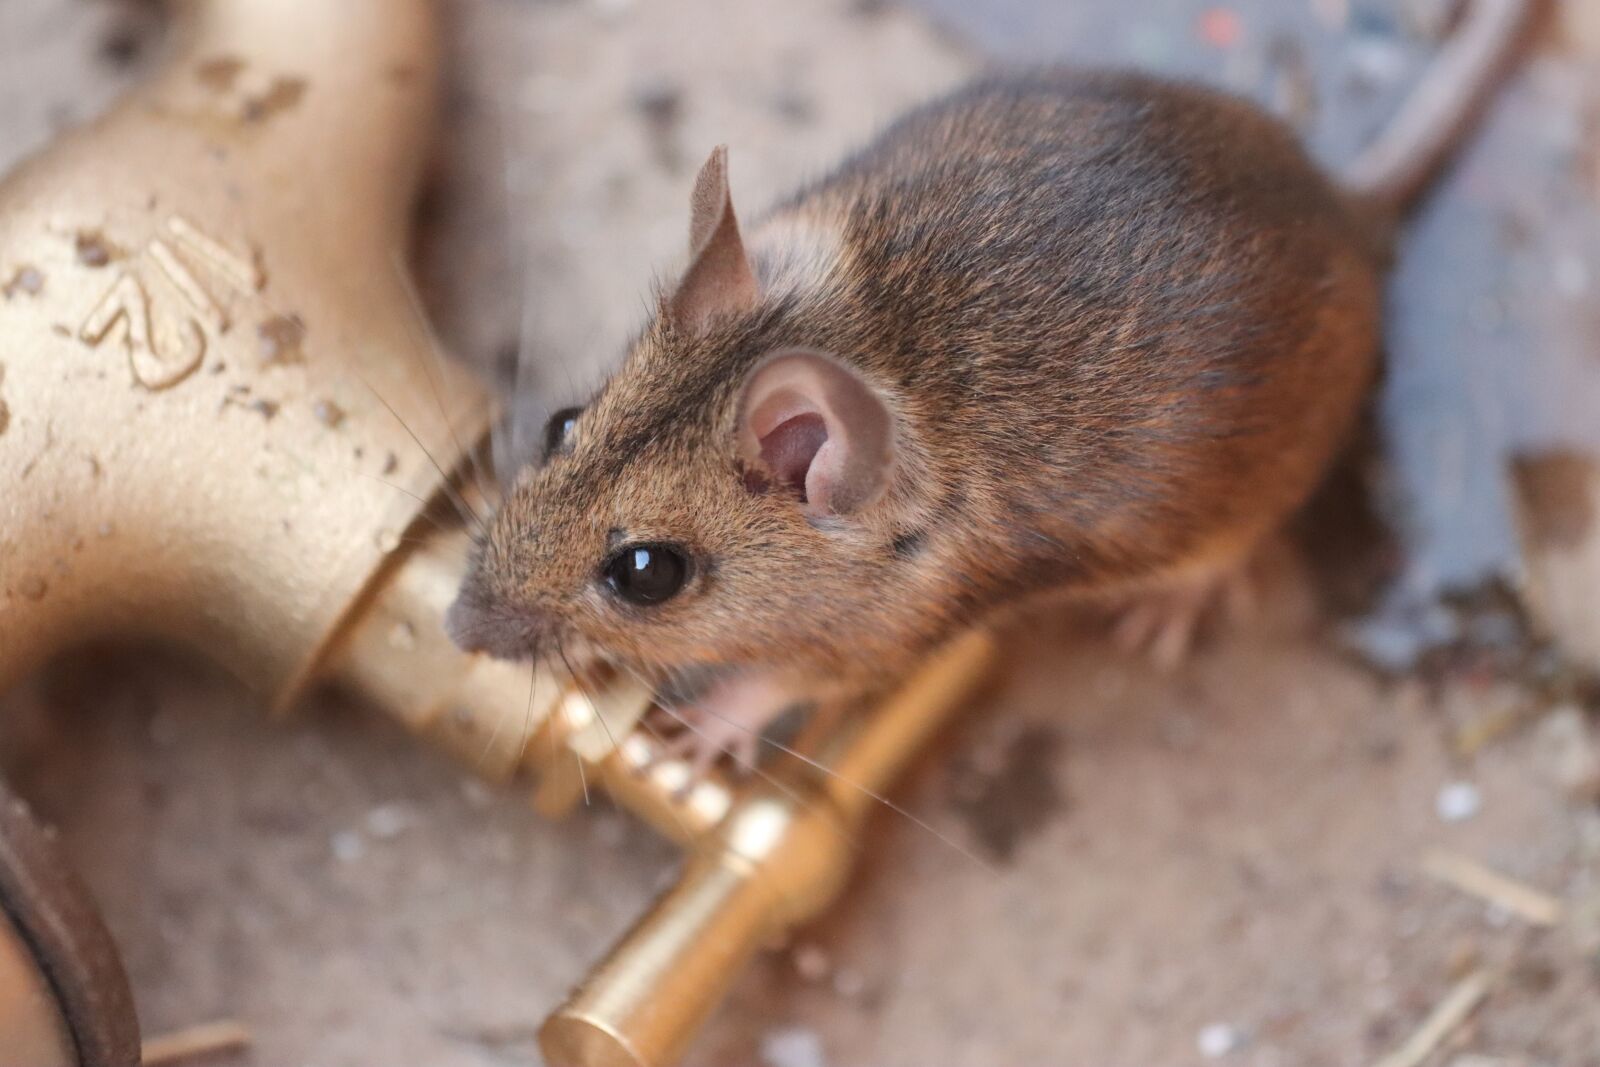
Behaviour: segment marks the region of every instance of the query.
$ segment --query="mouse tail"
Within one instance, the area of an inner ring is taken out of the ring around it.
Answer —
[[[1344,172],[1343,183],[1356,201],[1380,217],[1397,219],[1416,203],[1449,158],[1476,118],[1543,4],[1543,0],[1466,0],[1467,12],[1398,114]]]

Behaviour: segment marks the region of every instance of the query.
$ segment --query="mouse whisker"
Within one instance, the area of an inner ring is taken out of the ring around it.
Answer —
[[[656,706],[673,719],[682,727],[704,739],[708,736],[689,719],[678,711],[656,691],[655,687],[630,664],[623,662],[621,667],[652,693]],[[758,776],[798,806],[803,806],[804,802],[800,794],[763,769],[754,761],[746,761],[730,751],[728,755],[745,770]],[[853,851],[860,851],[860,840],[838,827],[836,831],[847,846]],[[761,739],[759,734],[740,724],[735,724],[742,730]],[[647,727],[659,743],[664,743],[659,734],[652,728]],[[710,712],[716,718],[723,718]]]
[[[381,477],[336,463],[321,461],[346,473],[374,480],[424,505],[424,510],[419,511],[415,517],[426,521],[441,533],[448,532],[445,526],[425,509],[430,501]],[[368,381],[357,372],[357,376],[366,387],[401,425],[427,456],[436,470],[440,468],[409,426]],[[465,502],[455,496],[450,479],[444,478],[444,491],[465,522],[469,517],[481,528],[483,524],[469,507],[464,509]],[[292,450],[285,450],[281,453],[298,463],[306,472],[315,475],[319,468]],[[294,317],[273,301],[261,295],[261,299],[271,313],[282,320]]]
[[[728,755],[746,771],[754,774],[781,793],[798,807],[803,808],[806,802],[798,791],[782,782],[769,772],[763,770],[754,760],[748,761],[729,750]],[[684,728],[703,739],[708,739],[708,735],[688,718],[665,702],[659,702],[655,705]],[[851,852],[859,853],[862,847],[859,838],[831,822],[827,823]],[[659,743],[661,738],[652,730]]]
[[[493,726],[477,761],[477,767],[481,769],[487,762],[494,748],[502,727],[504,716],[496,716]],[[530,676],[530,688],[529,703],[531,707],[532,698],[533,678]]]
[[[420,295],[399,251],[395,251],[391,257],[392,265],[411,313],[408,317],[408,328],[421,347],[417,359],[439,411],[458,453],[464,457],[467,475],[486,501],[497,503],[501,500],[498,483],[483,470],[477,446],[470,449],[464,447],[444,400],[439,380],[446,377],[443,349],[423,306]],[[429,367],[430,359],[435,366]]]
[[[550,636],[558,657],[567,672],[570,682],[580,690],[593,707],[599,707],[579,674],[573,668],[563,646],[559,631],[555,631]],[[667,809],[680,829],[684,841],[691,843],[690,849],[702,850],[706,847],[697,836],[692,833],[681,815],[670,805],[666,805]],[[620,745],[603,716],[597,713],[596,718],[601,724],[613,749],[620,750]],[[644,724],[645,720],[641,718],[640,723]],[[654,729],[649,730],[654,736]]]
[[[369,479],[385,486],[423,505],[428,505],[429,501],[419,495],[380,476],[328,461],[323,461],[323,465],[331,467],[352,476]],[[449,532],[448,528],[425,509],[419,511],[415,518],[427,523],[437,531],[443,533]],[[285,449],[281,452],[309,473],[315,474],[318,468],[292,450]]]
[[[999,876],[998,869],[886,796],[835,771],[821,762],[793,748],[706,708],[702,708],[705,714],[753,735],[759,743],[765,744],[798,760],[814,770],[859,792],[910,822],[991,875]],[[691,729],[688,723],[669,709],[665,709]]]
[[[391,414],[421,451],[441,478],[441,488],[463,521],[470,523],[486,536],[488,531],[486,521],[461,495],[455,486],[452,477],[448,474],[410,426],[396,410],[368,380],[358,372],[357,377],[380,404]]]
[[[517,335],[511,374],[509,402],[491,440],[495,469],[507,492],[521,470],[540,459],[542,440],[540,432],[547,415],[565,405],[540,403],[534,395],[553,391],[548,372],[553,364],[566,380],[566,402],[576,404],[586,391],[580,389],[562,349],[552,349],[538,353],[542,358],[534,358],[534,303],[530,296],[530,283],[533,278],[532,256],[517,220],[528,216],[526,212],[518,214],[516,208],[528,202],[523,169],[514,165],[502,141],[502,172],[507,211],[506,233],[517,237],[521,246],[513,252],[521,283]],[[573,351],[592,351],[602,339],[593,327],[586,338],[569,344]]]
[[[521,409],[529,402],[530,386],[532,315],[532,302],[529,298],[529,281],[532,277],[531,259],[525,240],[521,240],[517,255],[520,279],[517,335],[514,365],[512,369],[511,398],[493,441],[497,470],[509,485],[518,469],[533,458],[530,441],[525,440],[524,429],[535,420]],[[522,231],[514,226],[514,206],[525,201],[525,189],[520,179],[521,171],[514,167],[502,141],[503,171],[507,211],[507,233],[522,237]]]

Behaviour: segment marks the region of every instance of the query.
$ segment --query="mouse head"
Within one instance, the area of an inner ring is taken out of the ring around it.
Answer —
[[[852,357],[848,315],[827,299],[765,292],[745,248],[729,195],[724,150],[717,149],[698,177],[693,198],[690,265],[620,369],[585,408],[558,412],[547,429],[545,462],[525,470],[494,518],[448,622],[462,646],[516,659],[578,646],[615,657],[658,679],[695,666],[754,664],[840,670],[846,647],[859,659],[905,636],[886,622],[915,585],[901,572],[917,457],[889,383],[874,381]]]

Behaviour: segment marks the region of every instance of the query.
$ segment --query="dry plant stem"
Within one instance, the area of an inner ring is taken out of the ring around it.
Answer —
[[[178,1064],[204,1056],[247,1048],[252,1042],[252,1034],[243,1024],[232,1020],[220,1020],[185,1028],[175,1032],[151,1038],[144,1043],[142,1053],[142,1067],[161,1067],[168,1064]]]
[[[1564,909],[1561,901],[1544,892],[1495,871],[1465,856],[1434,849],[1423,858],[1423,870],[1431,876],[1461,891],[1480,898],[1535,925],[1556,927],[1562,920]]]
[[[1469,974],[1457,983],[1404,1044],[1376,1063],[1373,1067],[1418,1067],[1476,1010],[1491,990],[1495,977],[1486,969],[1479,969]]]

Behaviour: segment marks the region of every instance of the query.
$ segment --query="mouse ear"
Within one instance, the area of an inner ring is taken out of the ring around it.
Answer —
[[[774,476],[778,483],[799,497],[809,515],[819,517],[856,513],[878,499],[888,483],[894,460],[894,418],[884,398],[852,368],[827,354],[805,350],[785,350],[767,358],[752,370],[746,380],[738,409],[737,430],[742,459]]]
[[[691,199],[690,264],[676,290],[666,303],[666,310],[679,328],[693,334],[702,331],[711,318],[748,309],[758,301],[759,287],[743,244],[733,207],[727,176],[727,146],[717,146],[699,173]]]

